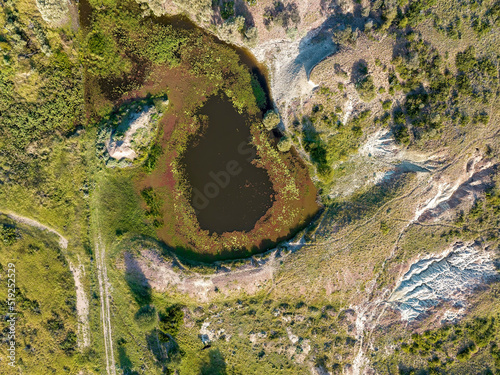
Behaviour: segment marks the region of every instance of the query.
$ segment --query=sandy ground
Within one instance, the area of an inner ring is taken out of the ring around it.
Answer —
[[[187,273],[179,269],[176,260],[169,261],[164,259],[153,249],[143,249],[138,257],[127,252],[124,256],[124,263],[118,266],[123,269],[127,263],[127,272],[136,272],[145,276],[145,280],[151,287],[159,292],[174,291],[187,295],[200,302],[207,302],[221,294],[228,296],[241,293],[253,294],[273,280],[277,261],[277,252],[273,252],[266,260],[249,262],[243,266],[232,270],[226,267],[221,267],[219,271],[210,275],[203,275],[196,273]],[[135,269],[130,268],[131,263]]]
[[[79,261],[77,267],[71,262],[69,262],[69,266],[74,278],[76,291],[77,308],[78,320],[78,334],[79,340],[78,344],[81,349],[85,348],[90,346],[90,337],[89,314],[89,301],[85,290],[82,283],[82,277],[85,277],[85,269],[82,263]]]

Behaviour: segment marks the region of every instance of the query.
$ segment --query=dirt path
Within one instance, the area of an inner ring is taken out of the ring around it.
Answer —
[[[111,323],[110,302],[109,284],[105,259],[105,248],[101,239],[100,235],[99,233],[95,245],[95,252],[97,263],[97,272],[99,288],[101,308],[101,313],[106,361],[106,367],[108,375],[112,374],[116,375],[115,361],[114,358],[113,343]]]
[[[79,259],[77,267],[69,260],[69,266],[74,278],[75,283],[76,295],[76,301],[78,320],[78,337],[79,335],[78,343],[79,347],[83,349],[90,346],[90,337],[89,314],[89,301],[85,290],[81,281],[82,276],[85,277],[85,269],[83,265]]]
[[[54,234],[59,237],[59,244],[62,249],[67,250],[68,244],[68,240],[58,232],[51,228],[32,219],[25,217],[12,213],[5,213],[6,216],[17,222],[25,224],[43,230],[47,231]]]
[[[96,266],[97,282],[99,290],[100,302],[100,310],[102,330],[102,334],[104,345],[106,368],[106,374],[111,375],[116,375],[116,369],[114,353],[111,317],[111,295],[110,293],[111,285],[108,278],[106,262],[106,248],[105,243],[102,238],[99,217],[99,193],[100,185],[98,175],[96,181],[96,190],[91,196],[92,201],[90,206],[95,208],[91,211],[90,226],[94,243],[95,260]]]
[[[72,273],[75,282],[76,298],[76,304],[78,320],[78,344],[80,348],[84,348],[90,346],[89,304],[89,301],[81,280],[82,274],[85,276],[85,270],[83,264],[79,261],[76,267],[68,258],[69,267]],[[32,219],[12,213],[3,213],[8,217],[16,222],[31,226],[44,231],[47,231],[54,234],[59,237],[59,246],[66,251],[68,247],[68,239],[52,228]]]

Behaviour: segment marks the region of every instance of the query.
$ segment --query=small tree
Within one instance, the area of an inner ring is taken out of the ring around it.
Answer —
[[[399,124],[394,127],[393,132],[396,142],[401,143],[399,144],[409,145],[410,141],[410,135],[407,126],[404,124]]]
[[[335,31],[335,32],[332,37],[333,42],[342,46],[355,44],[357,37],[357,32],[353,31],[352,27],[348,24],[345,28]]]
[[[159,328],[162,334],[163,341],[169,341],[169,336],[175,338],[179,330],[183,323],[184,314],[181,306],[177,305],[172,305],[166,309],[163,313],[160,313],[159,320]]]
[[[234,16],[235,12],[234,11],[234,1],[226,1],[228,2],[224,2],[220,7],[220,11],[222,19],[226,20],[233,16]]]
[[[279,125],[280,121],[280,119],[279,114],[274,111],[275,110],[269,110],[264,116],[263,122],[264,126],[267,130],[271,130],[275,128]]]
[[[376,94],[375,87],[372,76],[368,74],[362,78],[356,85],[355,87],[361,99],[366,102],[369,102],[375,98]]]
[[[288,152],[290,149],[292,145],[291,139],[287,136],[283,136],[280,140],[277,145],[279,151],[284,152]]]

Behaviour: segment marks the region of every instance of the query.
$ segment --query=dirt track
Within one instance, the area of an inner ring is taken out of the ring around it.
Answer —
[[[111,323],[110,305],[109,284],[107,274],[107,270],[105,262],[105,249],[99,234],[95,244],[95,249],[97,264],[97,270],[101,307],[101,313],[103,333],[104,342],[105,346],[106,364],[107,373],[115,375],[116,371],[114,357]]]

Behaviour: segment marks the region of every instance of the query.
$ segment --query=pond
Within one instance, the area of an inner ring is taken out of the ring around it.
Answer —
[[[198,114],[208,116],[208,125],[203,133],[195,137],[189,144],[181,162],[184,167],[187,178],[192,188],[191,203],[196,213],[201,229],[220,234],[235,231],[251,231],[256,223],[273,204],[273,189],[266,170],[253,165],[252,161],[256,155],[256,149],[249,144],[251,135],[248,120],[245,116],[238,113],[232,105],[228,98],[217,96],[212,96]]]
[[[127,102],[151,96],[168,95],[169,107],[159,124],[159,131],[151,152],[142,167],[122,172],[129,175],[140,200],[140,211],[156,237],[182,257],[206,261],[241,257],[263,251],[292,236],[307,225],[317,214],[319,207],[316,201],[317,191],[308,174],[308,168],[293,149],[281,154],[276,148],[278,134],[261,130],[259,124],[265,112],[274,106],[269,87],[267,70],[248,50],[224,43],[206,32],[199,29],[184,16],[172,17],[150,17],[141,23],[140,28],[147,31],[149,23],[168,25],[186,33],[188,46],[205,45],[207,49],[197,47],[189,52],[179,66],[155,63],[130,56],[132,67],[129,73],[112,78],[88,75],[85,83],[89,110],[97,109],[90,114],[99,117],[104,103],[120,106]],[[223,72],[223,78],[210,79],[191,70],[198,60],[190,59],[198,53],[203,66],[214,66]],[[80,8],[81,25],[88,30],[94,16],[87,0],[82,0]],[[132,2],[127,5],[132,14],[136,11],[137,4]],[[233,106],[233,100],[244,109],[242,115]],[[259,148],[259,156],[253,145],[254,141]]]

